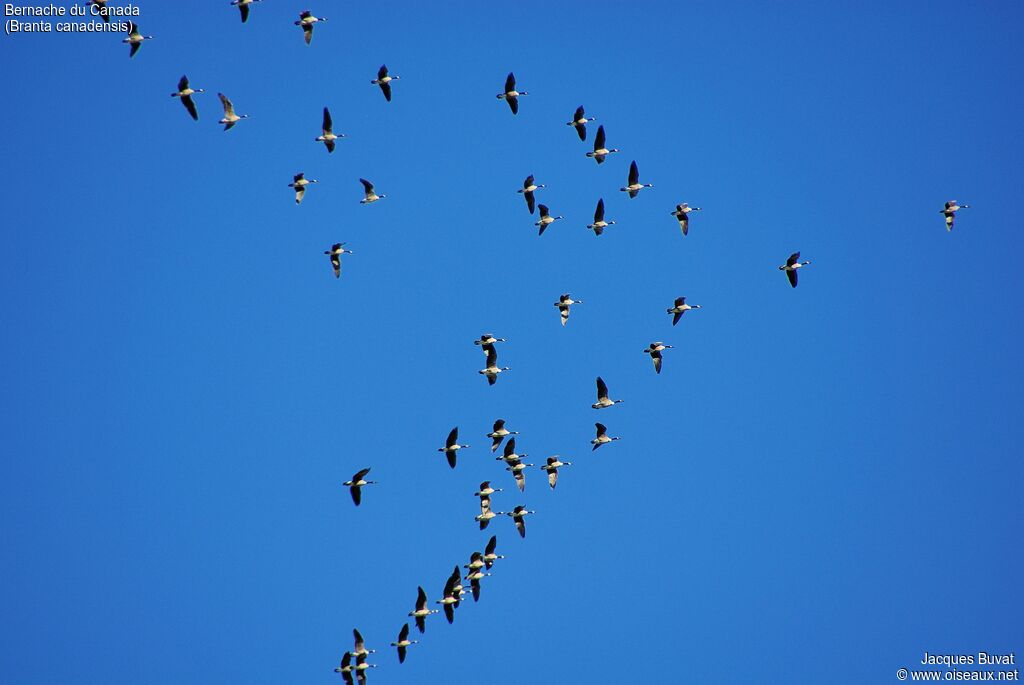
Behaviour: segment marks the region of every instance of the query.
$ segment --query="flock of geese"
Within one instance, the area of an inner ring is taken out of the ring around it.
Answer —
[[[467,591],[462,582],[467,582],[474,602],[480,599],[482,579],[489,576],[495,561],[504,557],[496,554],[497,536],[491,536],[483,551],[472,551],[464,575],[457,564],[445,582],[441,598],[434,602],[441,607],[450,624]],[[494,458],[510,473],[519,491],[525,493],[527,469],[537,465],[524,461],[528,454],[517,452],[516,431],[508,430],[504,419],[497,419],[486,437],[491,440],[490,453],[503,452]],[[492,509],[492,495],[504,491],[485,479],[473,495],[479,498],[479,513],[474,518],[483,532],[494,518],[504,515],[511,518],[520,537],[526,538],[526,517],[537,513],[520,504],[507,512]],[[354,648],[345,652],[336,671],[350,685],[356,680],[365,684],[368,670],[378,667],[367,660],[376,650],[367,648],[358,628],[353,630]],[[498,365],[497,345],[507,340],[485,332],[474,342],[486,356],[486,367],[478,371],[492,387],[510,367]],[[564,216],[551,214],[548,205],[536,203],[536,192],[547,187],[530,174],[519,190],[531,215],[539,208],[538,235]],[[182,75],[172,96],[179,99],[192,120],[200,120],[194,96],[205,91],[191,87],[187,75]],[[425,633],[427,618],[441,610],[430,608],[426,590],[419,586],[413,610],[409,612],[420,634]],[[334,153],[337,141],[347,136],[335,133],[329,108],[323,108],[320,134],[313,142],[323,143],[328,153]],[[361,504],[363,489],[378,482],[367,478],[370,467],[361,469],[343,483],[357,508]],[[584,154],[600,165],[619,149],[607,147],[606,131],[601,124],[594,135],[593,148]],[[519,98],[530,94],[517,89],[515,73],[509,72],[498,98],[506,102],[514,116],[519,110]],[[459,443],[459,427],[452,428],[439,452],[443,453],[450,468],[456,469],[458,452],[471,446]],[[632,199],[654,184],[641,182],[636,160],[630,164],[626,185],[619,189]],[[573,127],[580,141],[587,141],[589,123],[596,121],[579,105],[566,125]],[[390,74],[386,65],[381,65],[370,84],[378,86],[387,102],[392,102],[392,83],[401,77]],[[574,465],[553,454],[539,468],[546,473],[549,488],[555,490],[560,469]],[[222,93],[218,93],[224,112],[219,122],[226,132],[249,115],[236,113],[232,102]],[[314,26],[328,20],[305,9],[294,24],[302,29],[305,44],[311,44]],[[798,284],[798,271],[812,262],[800,261],[801,253],[797,250],[780,267],[794,289]],[[391,644],[396,650],[399,663],[404,663],[409,647],[419,642],[409,639],[410,629],[406,621]],[[598,236],[617,222],[606,219],[604,198],[597,200],[593,222],[586,227]],[[596,401],[590,406],[597,410],[610,408],[624,401],[611,398],[604,379],[596,377]],[[354,254],[340,241],[325,251],[336,279],[341,277],[343,254]],[[656,373],[661,374],[664,352],[674,346],[655,340],[642,351],[651,358]],[[287,186],[294,190],[294,202],[300,205],[310,185],[319,183],[299,172]],[[684,237],[688,235],[690,214],[702,209],[682,202],[672,212]],[[701,304],[689,304],[682,295],[666,310],[675,326],[687,311],[701,309]],[[584,303],[565,292],[556,303],[562,326],[567,324],[572,306]],[[130,57],[135,57],[143,42],[154,37],[141,34],[132,22],[124,42],[130,46]],[[606,425],[596,421],[592,451],[622,438],[609,435]],[[941,210],[948,230],[952,230],[957,212],[970,206],[950,199]],[[364,194],[361,204],[371,204],[387,197],[376,192],[373,182],[360,178]],[[243,24],[248,20],[251,5],[262,0],[232,0],[231,5],[238,7]],[[97,6],[104,17],[107,0],[87,0]]]

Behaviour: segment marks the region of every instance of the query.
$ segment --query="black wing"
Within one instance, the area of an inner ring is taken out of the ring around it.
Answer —
[[[637,165],[635,159],[631,164],[628,176],[628,185],[633,185],[639,183],[639,174]]]
[[[450,467],[450,468],[454,469],[456,467],[457,459],[457,454],[455,450],[446,452],[447,461]]]
[[[392,94],[390,82],[382,82],[378,84],[382,91],[387,102],[390,102],[392,99]]]
[[[498,419],[494,422],[492,432],[495,432],[503,428],[505,424],[505,419]]]
[[[516,80],[513,72],[510,72],[507,76],[505,83],[505,91],[506,93],[514,91],[516,84]]]
[[[444,611],[447,621],[452,625],[454,618],[454,610],[453,605],[449,603],[450,604],[444,604]]]
[[[249,8],[248,4],[240,4],[239,8],[241,16],[241,22],[244,23],[247,21],[249,14]]]
[[[359,181],[364,187],[365,193],[369,194],[373,192],[374,188],[373,184],[369,181],[365,179],[360,178]]]
[[[598,201],[596,208],[594,218],[594,222],[596,223],[604,220],[605,212],[603,198]]]
[[[388,70],[386,65],[382,64],[378,71],[377,76],[378,80],[382,79],[388,76]]]
[[[604,148],[606,144],[606,137],[603,125],[598,128],[595,138],[594,143],[594,151]]]
[[[405,641],[408,637],[409,633],[409,624],[405,623],[400,631],[398,638],[399,642]]]
[[[608,388],[606,384],[601,377],[597,377],[596,381],[597,387],[598,398],[607,397],[608,393]]]
[[[678,312],[674,314],[673,319],[672,325],[675,326],[678,322],[683,314],[682,312]]]
[[[454,427],[450,432],[447,438],[446,443],[446,447],[450,448],[457,442],[458,438],[458,427]]]
[[[798,262],[800,258],[800,253],[799,251],[792,254],[787,260],[786,265],[791,266]]]
[[[329,111],[328,107],[325,106],[323,109],[323,117],[322,128],[324,133],[332,132],[333,124],[332,118]]]
[[[130,58],[134,56],[138,51],[141,45],[141,42],[131,43],[130,52]]]
[[[492,536],[488,542],[485,548],[485,554],[488,555],[493,554],[496,548],[496,536]]]
[[[198,114],[196,106],[191,96],[181,96],[181,100],[186,109],[194,120],[198,120]]]
[[[356,506],[359,506],[361,502],[361,487],[351,486],[350,491],[353,501]]]
[[[518,97],[510,96],[506,98],[511,110],[514,115],[518,113]]]
[[[422,586],[418,586],[418,594],[415,607],[417,611],[420,611],[427,607],[428,600],[427,596]]]
[[[516,441],[515,437],[511,437],[508,441],[505,446],[504,451],[504,457],[508,457],[515,453],[515,449]]]
[[[535,196],[533,191],[525,191],[524,195],[528,208],[530,214],[532,215],[535,210]]]
[[[179,92],[183,91],[189,87],[189,82],[187,76],[183,75],[180,79],[178,83],[178,88]]]
[[[796,270],[790,270],[786,272],[790,283],[793,288],[796,288],[798,284],[798,275]]]

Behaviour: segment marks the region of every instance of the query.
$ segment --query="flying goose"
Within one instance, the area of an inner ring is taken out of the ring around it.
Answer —
[[[596,236],[598,236],[602,234],[605,228],[616,223],[614,220],[610,221],[604,221],[605,211],[603,197],[597,203],[594,216],[594,222],[586,227],[593,230]]]
[[[667,313],[674,314],[672,324],[674,327],[686,311],[693,309],[698,309],[702,308],[702,305],[690,305],[686,304],[686,297],[677,297],[674,302],[674,306],[667,309]]]
[[[194,102],[191,96],[197,93],[203,93],[205,89],[192,89],[189,85],[189,81],[186,75],[183,75],[178,82],[178,91],[171,94],[171,97],[178,97],[188,112],[194,120],[198,120],[198,113]]]
[[[452,608],[457,609],[460,605],[463,596],[466,593],[461,581],[461,574],[457,563],[453,568],[453,572],[450,577],[450,580],[452,584],[452,595],[455,599]]]
[[[533,466],[536,464],[528,463],[524,463],[518,459],[514,459],[512,460],[506,460],[507,466],[505,470],[511,472],[520,491],[525,491],[525,469]]]
[[[515,452],[516,444],[516,438],[513,437],[508,440],[503,451],[503,455],[494,459],[506,462],[506,464],[510,464],[528,456],[526,453],[518,454]]]
[[[328,251],[324,251],[324,255],[329,255],[331,264],[336,278],[339,278],[341,273],[341,256],[344,254],[354,254],[353,251],[344,248],[345,243],[334,243]]]
[[[377,668],[376,664],[368,664],[366,655],[356,656],[356,665],[355,663],[356,678],[360,685],[364,685],[366,681],[366,675],[365,671],[370,668]]]
[[[480,511],[481,515],[485,514],[491,510],[491,499],[489,495],[480,495]]]
[[[535,210],[535,198],[534,194],[536,190],[547,186],[544,184],[536,184],[534,175],[531,174],[524,180],[523,187],[515,192],[523,194],[526,201],[529,212],[532,216]]]
[[[239,120],[250,117],[247,114],[237,115],[234,110],[233,105],[229,99],[222,93],[218,93],[218,96],[221,100],[224,112],[224,117],[217,122],[224,125],[224,131],[231,129]]]
[[[593,446],[592,451],[607,443],[622,439],[619,437],[609,437],[607,434],[607,429],[605,425],[599,422],[595,423],[596,433],[596,437],[590,441]]]
[[[576,109],[572,120],[565,123],[570,126],[574,126],[580,140],[585,142],[587,135],[586,123],[596,120],[592,117],[588,118],[585,115],[584,107],[581,105]]]
[[[505,419],[498,419],[494,422],[492,432],[485,435],[493,440],[491,449],[492,453],[496,451],[501,444],[504,438],[510,435],[517,435],[519,431],[510,431],[505,428]]]
[[[353,657],[365,657],[377,650],[366,649],[364,640],[359,630],[354,628],[353,630],[354,644],[354,649],[350,652]]]
[[[477,569],[466,575],[466,580],[470,580],[471,590],[474,601],[478,601],[481,593],[481,585],[480,580],[484,577],[490,576],[492,574],[483,572]]]
[[[489,497],[495,493],[503,491],[500,487],[496,489],[490,486],[490,480],[481,482],[479,489],[474,495],[482,498],[485,497]]]
[[[486,368],[478,371],[478,373],[486,376],[489,385],[495,385],[498,374],[504,371],[510,370],[510,367],[497,367],[497,352],[492,345],[487,352]]]
[[[346,685],[353,685],[353,679],[352,674],[354,670],[354,667],[351,663],[352,656],[350,652],[346,651],[341,658],[340,665],[334,668],[334,672],[341,674]]]
[[[548,456],[546,464],[541,466],[540,468],[548,473],[549,488],[554,489],[556,486],[558,478],[558,468],[565,466],[572,466],[572,462],[563,462],[558,459],[559,455]]]
[[[669,214],[676,217],[679,223],[681,231],[684,237],[688,234],[688,226],[689,222],[688,213],[695,211],[700,211],[701,207],[689,207],[688,203],[682,203],[677,205],[675,210]]]
[[[661,342],[652,342],[643,352],[651,357],[657,374],[660,374],[662,363],[662,352],[666,349],[674,348],[672,345],[666,345]]]
[[[490,509],[488,504],[487,510],[482,510],[481,514],[474,518],[475,521],[479,522],[479,529],[484,530],[486,529],[490,521],[498,515],[505,512],[496,512]]]
[[[495,554],[496,544],[496,536],[492,536],[487,543],[483,557],[486,569],[490,569],[497,559],[504,559],[504,556]]]
[[[481,346],[484,354],[488,354],[490,349],[492,349],[495,343],[508,341],[503,338],[497,338],[491,333],[483,333],[479,339],[474,341],[474,344]]]
[[[619,152],[619,149],[607,149],[605,132],[602,124],[597,131],[594,142],[594,148],[592,152],[587,152],[585,156],[594,158],[598,164],[602,164],[605,160],[606,156],[610,154]]]
[[[537,513],[532,510],[527,510],[523,505],[519,505],[511,512],[506,513],[512,518],[521,537],[525,538],[526,534],[525,521],[524,519],[526,515]]]
[[[89,11],[93,16],[98,15],[102,17],[103,21],[109,23],[110,19],[106,5],[107,5],[108,0],[88,0],[88,4],[96,7],[96,11]]]
[[[540,217],[539,221],[534,223],[534,225],[539,227],[539,235],[543,235],[543,234],[547,227],[555,221],[563,219],[563,216],[551,216],[547,206],[541,203],[539,206],[540,213]]]
[[[791,254],[785,264],[778,267],[781,270],[785,271],[792,288],[796,288],[798,284],[798,279],[797,270],[811,263],[810,261],[800,262],[800,251]]]
[[[628,186],[620,188],[620,191],[627,192],[630,198],[635,198],[642,189],[646,188],[653,187],[653,184],[647,183],[641,184],[639,181],[639,172],[635,159],[631,164],[628,174]]]
[[[295,204],[300,204],[306,191],[306,188],[309,184],[318,183],[318,180],[314,179],[307,179],[304,177],[304,173],[301,172],[293,176],[293,182],[287,185],[295,190]]]
[[[520,92],[516,90],[516,80],[513,72],[509,72],[505,84],[505,91],[497,95],[497,99],[505,99],[508,103],[513,114],[514,115],[518,113],[518,97],[523,96],[527,96],[528,92],[524,91]]]
[[[361,488],[364,486],[378,483],[375,481],[366,481],[364,478],[370,470],[370,468],[365,468],[354,474],[351,480],[343,483],[343,486],[350,488],[352,498],[356,506],[359,506],[361,502]]]
[[[445,616],[450,625],[454,619],[454,605],[459,601],[456,597],[453,589],[454,585],[453,579],[449,577],[446,582],[444,587],[442,600],[435,600],[435,604],[441,604],[443,608]]]
[[[583,300],[574,300],[566,293],[560,296],[559,302],[553,304],[558,307],[561,318],[562,325],[565,326],[570,314],[570,307],[573,305],[582,304]]]
[[[611,407],[615,404],[623,402],[621,399],[611,400],[608,396],[608,387],[601,377],[597,377],[596,381],[597,389],[597,402],[591,406],[596,409]]]
[[[249,5],[255,2],[262,1],[260,0],[232,0],[231,5],[238,7],[241,15],[241,22],[244,23],[247,21],[249,14]]]
[[[315,23],[328,21],[326,17],[315,17],[310,10],[305,10],[300,13],[300,19],[294,23],[302,28],[304,34],[305,44],[310,45],[312,37],[313,27]]]
[[[945,216],[945,220],[947,231],[951,231],[955,220],[955,213],[961,209],[967,208],[971,207],[967,204],[959,205],[956,200],[951,200],[946,202],[945,203],[945,208],[939,212]]]
[[[417,598],[414,611],[410,612],[407,616],[414,617],[418,629],[420,633],[425,633],[425,620],[429,615],[438,613],[439,610],[428,609],[428,599],[423,587],[419,585]]]
[[[476,571],[484,567],[485,564],[482,553],[475,551],[471,554],[470,563],[468,564],[462,566],[471,571]]]
[[[360,178],[359,181],[363,186],[365,195],[364,199],[359,202],[362,204],[369,204],[385,198],[386,194],[376,194],[374,190],[374,185],[366,179]]]
[[[387,102],[391,102],[392,96],[391,81],[400,79],[400,76],[393,76],[389,75],[386,65],[382,64],[378,71],[377,78],[371,81],[371,84],[378,85],[380,88]]]
[[[137,26],[133,21],[128,21],[129,27],[127,34],[127,38],[123,39],[122,42],[130,45],[130,58],[135,56],[144,40],[152,39],[155,37],[148,35],[142,35],[138,30]]]
[[[328,152],[331,153],[335,150],[336,140],[347,136],[344,134],[334,134],[332,118],[327,106],[323,107],[322,130],[322,134],[315,139],[315,142],[323,142]]]
[[[458,450],[470,447],[469,445],[461,445],[457,443],[458,437],[458,428],[456,425],[450,432],[447,438],[445,447],[437,449],[437,451],[445,453],[449,465],[453,470],[456,465],[456,455]]]
[[[409,624],[405,623],[399,632],[397,642],[390,643],[392,646],[397,648],[398,658],[400,663],[404,663],[406,656],[407,648],[413,644],[418,644],[417,640],[408,640],[409,630]]]

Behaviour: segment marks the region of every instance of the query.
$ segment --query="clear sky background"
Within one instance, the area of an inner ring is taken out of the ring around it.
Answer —
[[[1021,578],[1022,294],[1022,60],[1020,3],[674,3],[308,3],[323,23],[308,48],[293,22],[307,3],[265,0],[243,26],[228,2],[141,2],[140,30],[154,36],[131,61],[120,34],[2,36],[3,308],[0,679],[3,683],[328,683],[356,625],[378,651],[370,683],[534,682],[887,683],[924,653],[1024,652]],[[437,600],[451,570],[495,532],[506,556],[451,626],[435,616],[402,667],[389,649],[421,585]],[[521,495],[482,437],[503,416],[534,464],[555,453],[573,462],[552,493],[534,468]],[[523,541],[506,518],[477,531],[475,488],[486,477],[505,488],[493,505],[536,508]],[[582,103],[622,152],[598,168],[566,122]],[[547,185],[537,198],[565,217],[539,238],[517,189],[530,172]],[[474,337],[487,330],[510,339],[498,351],[509,372],[488,388]],[[169,96],[183,72],[200,88],[198,124]],[[510,69],[529,93],[516,117],[495,97]],[[340,483],[366,465],[376,481],[357,510]],[[332,156],[315,142],[325,104],[345,138]],[[794,250],[812,261],[794,291],[776,267]],[[452,472],[436,450],[454,425],[467,449]],[[620,191],[631,159],[654,188],[629,201]],[[590,409],[598,374],[625,403],[600,413]],[[400,76],[390,105],[370,82],[382,61]],[[337,282],[322,251],[338,240],[354,250]],[[586,229],[599,196],[617,223],[598,239]],[[217,90],[251,118],[222,133]],[[679,294],[704,306],[673,328],[665,310]],[[682,200],[702,207],[684,240],[670,211]],[[297,208],[287,184],[298,170],[320,180]],[[562,329],[553,302],[565,291],[585,301]],[[938,210],[951,197],[971,204],[948,234]],[[652,339],[672,344],[659,377],[642,351]],[[595,419],[623,440],[590,452]],[[361,207],[360,175],[374,181],[387,200]]]

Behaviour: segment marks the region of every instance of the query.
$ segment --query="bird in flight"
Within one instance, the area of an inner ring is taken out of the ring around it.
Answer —
[[[327,106],[323,107],[322,128],[322,134],[316,138],[314,142],[323,142],[328,152],[331,153],[335,150],[336,140],[347,136],[344,134],[334,134],[332,118]]]
[[[810,261],[800,262],[800,251],[791,254],[785,264],[778,267],[781,270],[785,271],[792,288],[796,288],[798,284],[798,277],[797,270],[811,263]]]
[[[962,209],[969,208],[969,205],[959,205],[956,200],[950,200],[945,203],[944,209],[939,211],[945,216],[945,220],[947,231],[951,231],[954,224],[956,212]]]
[[[300,13],[300,19],[294,22],[296,26],[300,26],[304,33],[305,44],[310,45],[312,37],[314,24],[327,21],[326,17],[315,17],[310,10],[305,10]]]
[[[690,212],[696,211],[700,211],[701,207],[689,207],[688,203],[682,203],[677,205],[675,210],[670,214],[676,217],[679,223],[681,231],[684,237],[688,234],[689,217],[688,216]]]
[[[580,140],[585,142],[587,135],[586,123],[596,120],[592,117],[586,118],[584,108],[581,104],[575,111],[572,120],[565,123],[570,126],[574,126]]]
[[[554,306],[558,307],[562,325],[565,326],[570,314],[570,307],[573,305],[582,304],[583,300],[573,300],[568,293],[560,295],[559,302],[554,303]]]
[[[361,488],[368,485],[378,483],[374,481],[363,480],[370,470],[370,468],[365,468],[353,475],[351,480],[343,482],[343,486],[350,488],[351,496],[355,505],[359,506],[361,502]]]
[[[674,327],[686,311],[698,309],[702,308],[702,305],[692,305],[686,304],[686,297],[677,297],[674,302],[674,306],[667,309],[667,313],[674,314],[672,324]]]
[[[586,227],[593,230],[595,235],[598,236],[602,234],[605,228],[616,223],[614,220],[610,221],[605,221],[605,208],[603,198],[601,198],[597,203],[594,216],[594,222]]]
[[[386,65],[382,64],[378,71],[377,78],[371,81],[371,84],[379,86],[387,102],[391,102],[392,98],[392,94],[391,81],[398,80],[402,77],[396,75],[389,75],[388,69]]]
[[[606,137],[603,125],[598,128],[595,138],[593,151],[586,152],[587,157],[594,158],[598,164],[602,164],[605,160],[607,155],[619,152],[619,149],[608,149],[606,146]]]
[[[324,252],[325,255],[329,255],[331,264],[336,278],[339,278],[341,274],[341,256],[344,254],[355,254],[351,251],[344,248],[345,243],[336,243],[331,246],[330,250]]]
[[[171,97],[178,97],[190,115],[194,120],[198,120],[198,114],[196,106],[191,95],[198,93],[203,93],[205,89],[194,89],[190,87],[188,77],[183,74],[178,83],[178,91],[171,94]]]
[[[537,185],[535,182],[535,177],[531,174],[524,180],[523,187],[516,192],[523,194],[526,201],[529,212],[532,216],[535,210],[535,198],[534,194],[536,190],[546,187],[544,184]]]
[[[509,72],[506,79],[504,92],[497,95],[497,99],[505,99],[514,115],[518,113],[519,106],[518,99],[521,96],[527,96],[529,92],[523,91],[521,92],[516,90],[516,80],[513,72]]]

